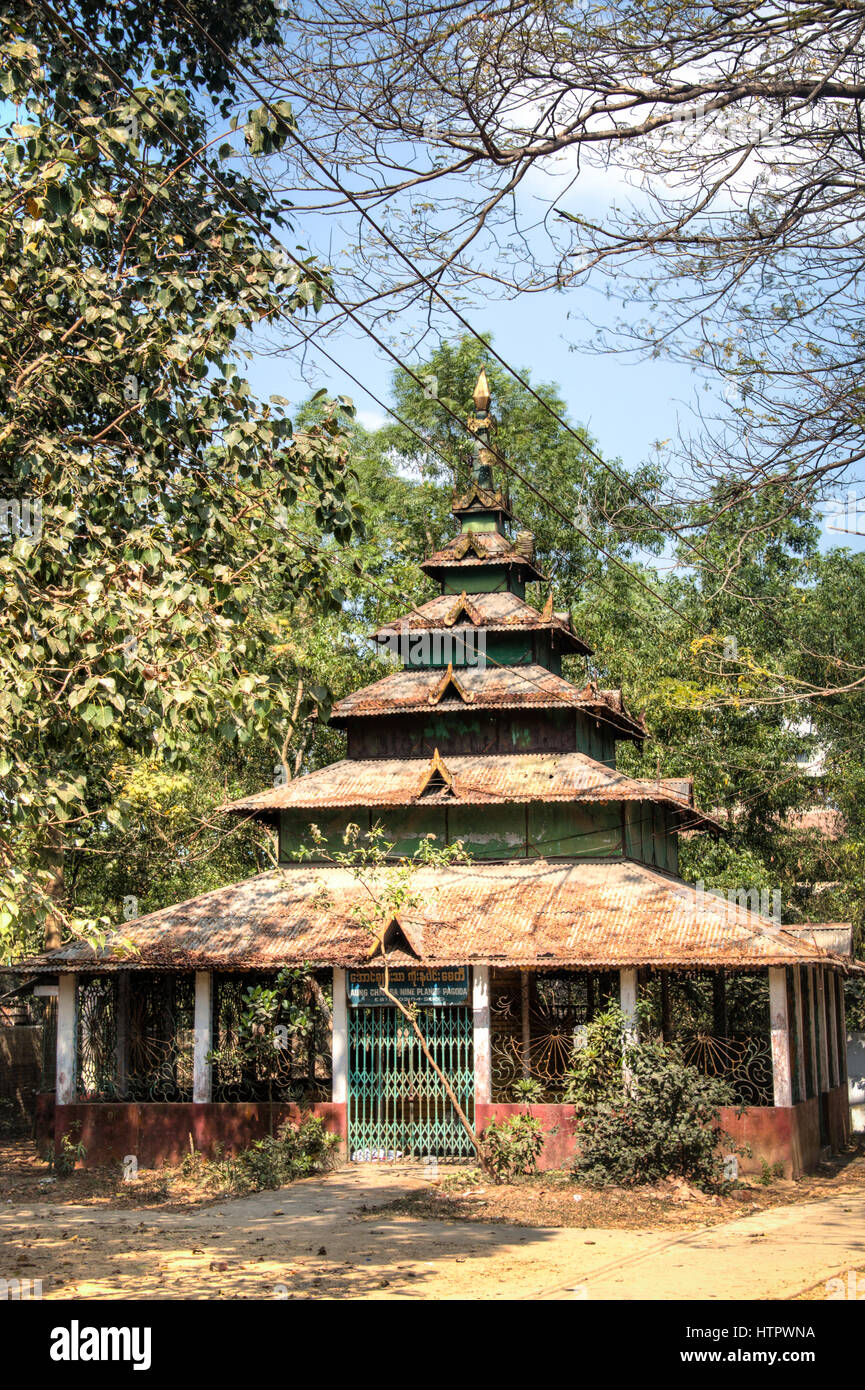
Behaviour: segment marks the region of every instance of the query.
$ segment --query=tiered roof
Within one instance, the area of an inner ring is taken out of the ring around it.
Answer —
[[[452,499],[461,532],[422,563],[425,572],[440,577],[445,592],[377,629],[372,639],[390,645],[404,634],[509,634],[517,639],[514,659],[471,664],[415,664],[411,641],[403,668],[337,702],[331,722],[350,731],[377,720],[441,729],[455,721],[464,729],[478,713],[507,725],[500,751],[403,757],[351,757],[224,808],[268,821],[293,810],[398,808],[434,804],[472,807],[558,803],[622,803],[661,805],[678,829],[716,828],[716,822],[695,807],[690,779],[634,779],[582,752],[504,752],[519,745],[520,711],[559,729],[564,715],[604,728],[612,738],[642,739],[645,725],[626,710],[620,691],[573,683],[553,669],[562,656],[591,655],[567,612],[555,611],[551,594],[539,610],[513,589],[540,578],[529,533],[509,537],[510,503],[493,479],[489,387],[482,371],[474,396],[475,462],[469,484]],[[401,947],[413,964],[481,963],[543,967],[702,966],[736,968],[827,961],[847,967],[842,958],[733,904],[701,895],[674,875],[626,858],[525,858],[416,871],[417,906],[406,907],[399,919]],[[97,950],[76,942],[21,966],[33,970],[143,968],[270,968],[304,961],[335,966],[369,962],[370,939],[356,924],[352,909],[367,890],[347,870],[294,864],[132,921]]]

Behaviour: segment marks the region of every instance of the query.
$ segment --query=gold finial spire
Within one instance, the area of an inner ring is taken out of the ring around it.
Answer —
[[[473,398],[476,413],[480,415],[485,414],[489,407],[491,400],[491,395],[489,385],[484,367],[482,367],[474,389]]]

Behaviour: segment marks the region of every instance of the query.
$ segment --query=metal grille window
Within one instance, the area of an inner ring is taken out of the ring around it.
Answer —
[[[618,976],[611,972],[539,972],[495,971],[491,981],[491,1024],[492,1100],[499,1102],[512,1102],[520,1098],[515,1085],[521,1079],[531,1079],[543,1086],[543,1100],[553,1103],[560,1101],[573,1050],[580,1042],[587,1024],[610,999],[618,997]]]
[[[77,1093],[82,1100],[116,1099],[117,1094],[116,1061],[116,978],[112,976],[92,976],[79,978],[77,993]]]
[[[121,1035],[120,1066],[125,1073],[120,1082],[121,1090],[130,1101],[191,1101],[193,1080],[194,1022],[194,978],[190,973],[128,972],[128,983],[122,980],[118,995],[118,1014]]]
[[[736,1103],[751,1106],[772,1106],[774,1099],[767,972],[734,972],[697,969],[661,972],[641,989],[641,1000],[646,1007],[645,1024],[679,1046],[683,1059],[707,1075],[719,1077],[731,1083]]]
[[[221,1101],[324,1101],[330,1099],[332,1083],[332,1044],[330,1028],[323,1011],[317,1004],[309,982],[302,979],[297,982],[298,1001],[308,1005],[313,1015],[313,1027],[304,1034],[293,1035],[277,1021],[274,1027],[273,1047],[262,1049],[253,1059],[243,1037],[244,994],[251,985],[272,985],[276,977],[274,973],[225,973],[214,976],[214,1050],[217,1055],[213,1068],[213,1099]],[[316,972],[315,979],[322,992],[329,988],[331,972]]]

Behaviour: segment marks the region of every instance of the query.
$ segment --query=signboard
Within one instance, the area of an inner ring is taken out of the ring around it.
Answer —
[[[456,966],[436,969],[408,967],[391,968],[389,972],[389,986],[391,993],[401,1001],[419,1006],[435,1006],[458,1005],[466,1003],[469,996],[469,966]],[[381,989],[383,974],[381,968],[347,971],[347,988],[348,1000],[352,1007],[393,1006]]]

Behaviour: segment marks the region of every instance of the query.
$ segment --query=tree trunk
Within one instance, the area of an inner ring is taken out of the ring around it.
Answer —
[[[59,825],[54,824],[49,827],[40,857],[43,868],[47,870],[49,875],[46,891],[48,897],[56,908],[51,908],[46,914],[44,928],[44,946],[46,951],[57,949],[62,943],[62,931],[63,917],[61,906],[65,898],[64,855],[63,835]]]

